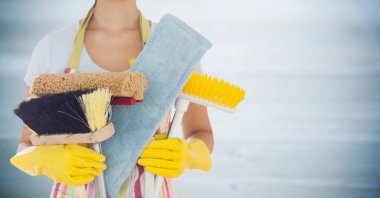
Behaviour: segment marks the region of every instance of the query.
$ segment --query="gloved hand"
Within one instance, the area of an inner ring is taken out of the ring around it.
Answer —
[[[105,162],[105,157],[93,150],[76,144],[69,145],[49,145],[31,146],[20,152],[10,159],[10,162],[16,167],[32,176],[45,175],[57,182],[66,184],[72,186],[79,186],[91,182],[94,178],[94,176],[98,176],[106,167]]]
[[[191,139],[189,142],[181,138],[157,139],[150,141],[142,153],[138,162],[139,165],[144,166],[146,170],[154,174],[170,178],[174,178],[177,177],[183,173],[185,169],[199,169],[207,171],[211,168],[211,157],[209,149],[203,141],[199,139]],[[162,134],[158,135],[162,137]]]

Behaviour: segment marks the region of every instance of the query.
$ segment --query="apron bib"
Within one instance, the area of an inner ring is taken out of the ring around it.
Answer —
[[[83,47],[85,32],[88,24],[93,14],[94,10],[94,5],[88,12],[86,17],[81,22],[75,36],[74,41],[74,46],[69,59],[68,63],[68,67],[65,68],[64,73],[72,73],[76,72]],[[150,22],[140,13],[140,31],[142,40],[142,44],[145,45],[145,44],[149,38],[151,33]]]

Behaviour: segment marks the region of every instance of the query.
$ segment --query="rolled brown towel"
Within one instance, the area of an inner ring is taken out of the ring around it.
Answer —
[[[143,74],[139,72],[91,72],[89,73],[82,73],[60,74],[51,74],[47,73],[39,75],[34,81],[31,89],[31,93],[38,96],[62,93],[73,91],[90,89],[103,88],[109,87],[114,97],[130,97],[136,100],[143,100],[145,91],[148,87],[147,82]]]

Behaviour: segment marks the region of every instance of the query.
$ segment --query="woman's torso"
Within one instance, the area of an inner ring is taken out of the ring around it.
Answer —
[[[79,24],[73,24],[71,25],[54,31],[44,36],[36,46],[32,60],[24,79],[27,84],[31,85],[33,79],[41,73],[62,73],[67,66],[70,55],[73,48],[75,34]],[[83,48],[78,65],[78,70],[81,72],[95,72],[118,71],[125,71],[128,67],[128,60],[131,58],[135,58],[142,48],[137,48],[138,44],[133,42],[122,45],[114,44],[116,45],[109,45],[105,42],[101,45],[95,45],[96,38],[87,40]],[[144,187],[144,182],[140,179],[143,173],[142,167],[136,166],[131,172],[130,177],[126,179],[120,191],[120,197],[140,197]],[[73,189],[63,184],[59,185],[55,184],[52,190],[51,197],[77,197],[78,193]],[[173,187],[168,179],[163,185],[162,192],[162,197],[173,197]],[[170,112],[161,125],[161,131],[167,131],[170,118]],[[92,185],[87,185],[85,194],[93,196]],[[202,72],[202,68],[199,62],[193,71]],[[115,49],[103,54],[105,45],[109,48],[115,47]],[[119,54],[117,50],[118,46],[122,46]],[[152,23],[152,32],[154,31],[155,23]],[[113,61],[108,62],[108,59],[117,59]],[[135,47],[137,49],[127,49]],[[123,56],[123,52],[128,55]],[[91,57],[88,52],[88,51],[90,51]],[[117,39],[112,42],[118,41]],[[101,38],[105,39],[106,37]]]

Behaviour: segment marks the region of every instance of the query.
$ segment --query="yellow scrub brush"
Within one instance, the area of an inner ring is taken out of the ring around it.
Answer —
[[[173,137],[173,131],[177,131],[180,126],[184,114],[187,110],[190,102],[198,104],[204,106],[210,106],[222,110],[226,112],[231,113],[235,112],[237,106],[245,97],[245,91],[237,86],[229,83],[220,79],[215,78],[210,76],[194,72],[184,86],[181,93],[178,97],[175,102],[175,113],[170,128],[168,132],[168,138]],[[163,180],[163,177],[157,176],[155,180],[154,198],[157,198],[159,194]]]
[[[198,73],[192,73],[189,79],[185,85],[178,99],[184,99],[197,104],[205,106],[209,106],[217,108],[229,113],[235,112],[238,104],[244,99],[245,95],[245,91],[237,86],[229,83],[220,79]]]

